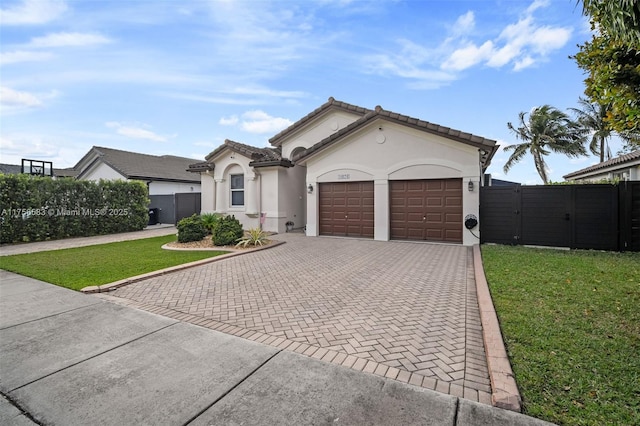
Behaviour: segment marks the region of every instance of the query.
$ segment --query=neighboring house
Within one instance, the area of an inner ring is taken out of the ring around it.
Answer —
[[[148,185],[150,200],[150,209],[155,208],[159,209],[159,223],[175,223],[180,219],[200,211],[200,180],[187,170],[195,160],[187,158],[167,155],[157,156],[94,146],[73,168],[77,173],[77,178],[85,180],[115,179],[132,180],[139,180],[144,182]]]
[[[605,180],[637,181],[640,180],[640,150],[619,156],[606,161],[568,174],[562,177],[567,181],[574,181],[593,182]]]
[[[271,148],[257,148],[228,140],[208,155],[205,162],[191,165],[189,170],[200,173],[202,184],[202,211],[236,215],[245,228],[262,226],[265,231],[285,232],[287,222],[293,222],[295,228],[305,228],[308,236],[328,235],[371,238],[383,241],[391,239],[452,242],[470,245],[478,242],[477,238],[462,225],[467,215],[479,216],[479,187],[481,178],[497,148],[495,141],[385,110],[378,106],[373,111],[329,98],[327,102],[269,140]]]

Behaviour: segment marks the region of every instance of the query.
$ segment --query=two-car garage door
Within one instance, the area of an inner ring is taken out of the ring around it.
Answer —
[[[462,243],[462,179],[431,179],[423,180],[389,181],[390,201],[390,239],[440,241]],[[320,235],[348,236],[374,238],[374,186],[372,181],[366,182],[336,182],[319,184],[320,220]]]

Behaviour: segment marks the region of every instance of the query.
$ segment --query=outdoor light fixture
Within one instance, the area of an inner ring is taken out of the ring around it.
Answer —
[[[313,189],[314,189],[312,184],[309,184],[307,188],[308,193],[311,194],[313,193]]]
[[[474,185],[473,181],[470,180],[468,183],[468,191],[472,192],[474,189]]]

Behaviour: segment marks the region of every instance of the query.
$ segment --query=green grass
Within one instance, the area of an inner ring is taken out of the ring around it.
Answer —
[[[13,272],[72,289],[79,290],[87,286],[100,285],[173,266],[220,255],[227,252],[221,251],[177,251],[160,249],[162,245],[177,240],[174,235],[68,249],[0,257],[0,268]]]
[[[525,414],[560,424],[573,425],[640,425],[640,253],[620,253],[585,251],[564,251],[488,245],[482,247],[484,266],[510,359],[523,400]]]

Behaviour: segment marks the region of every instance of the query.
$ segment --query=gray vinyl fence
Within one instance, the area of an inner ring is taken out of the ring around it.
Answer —
[[[201,210],[201,193],[178,193],[170,195],[153,195],[149,196],[150,200],[150,209],[154,208],[158,208],[158,219],[159,223],[172,224],[176,224],[181,219],[195,214],[199,214]]]
[[[534,186],[523,186],[519,185],[496,187],[482,187],[480,195],[480,220],[481,242],[517,245],[532,245],[620,251],[640,251],[640,181],[621,182],[617,185],[603,184]]]

